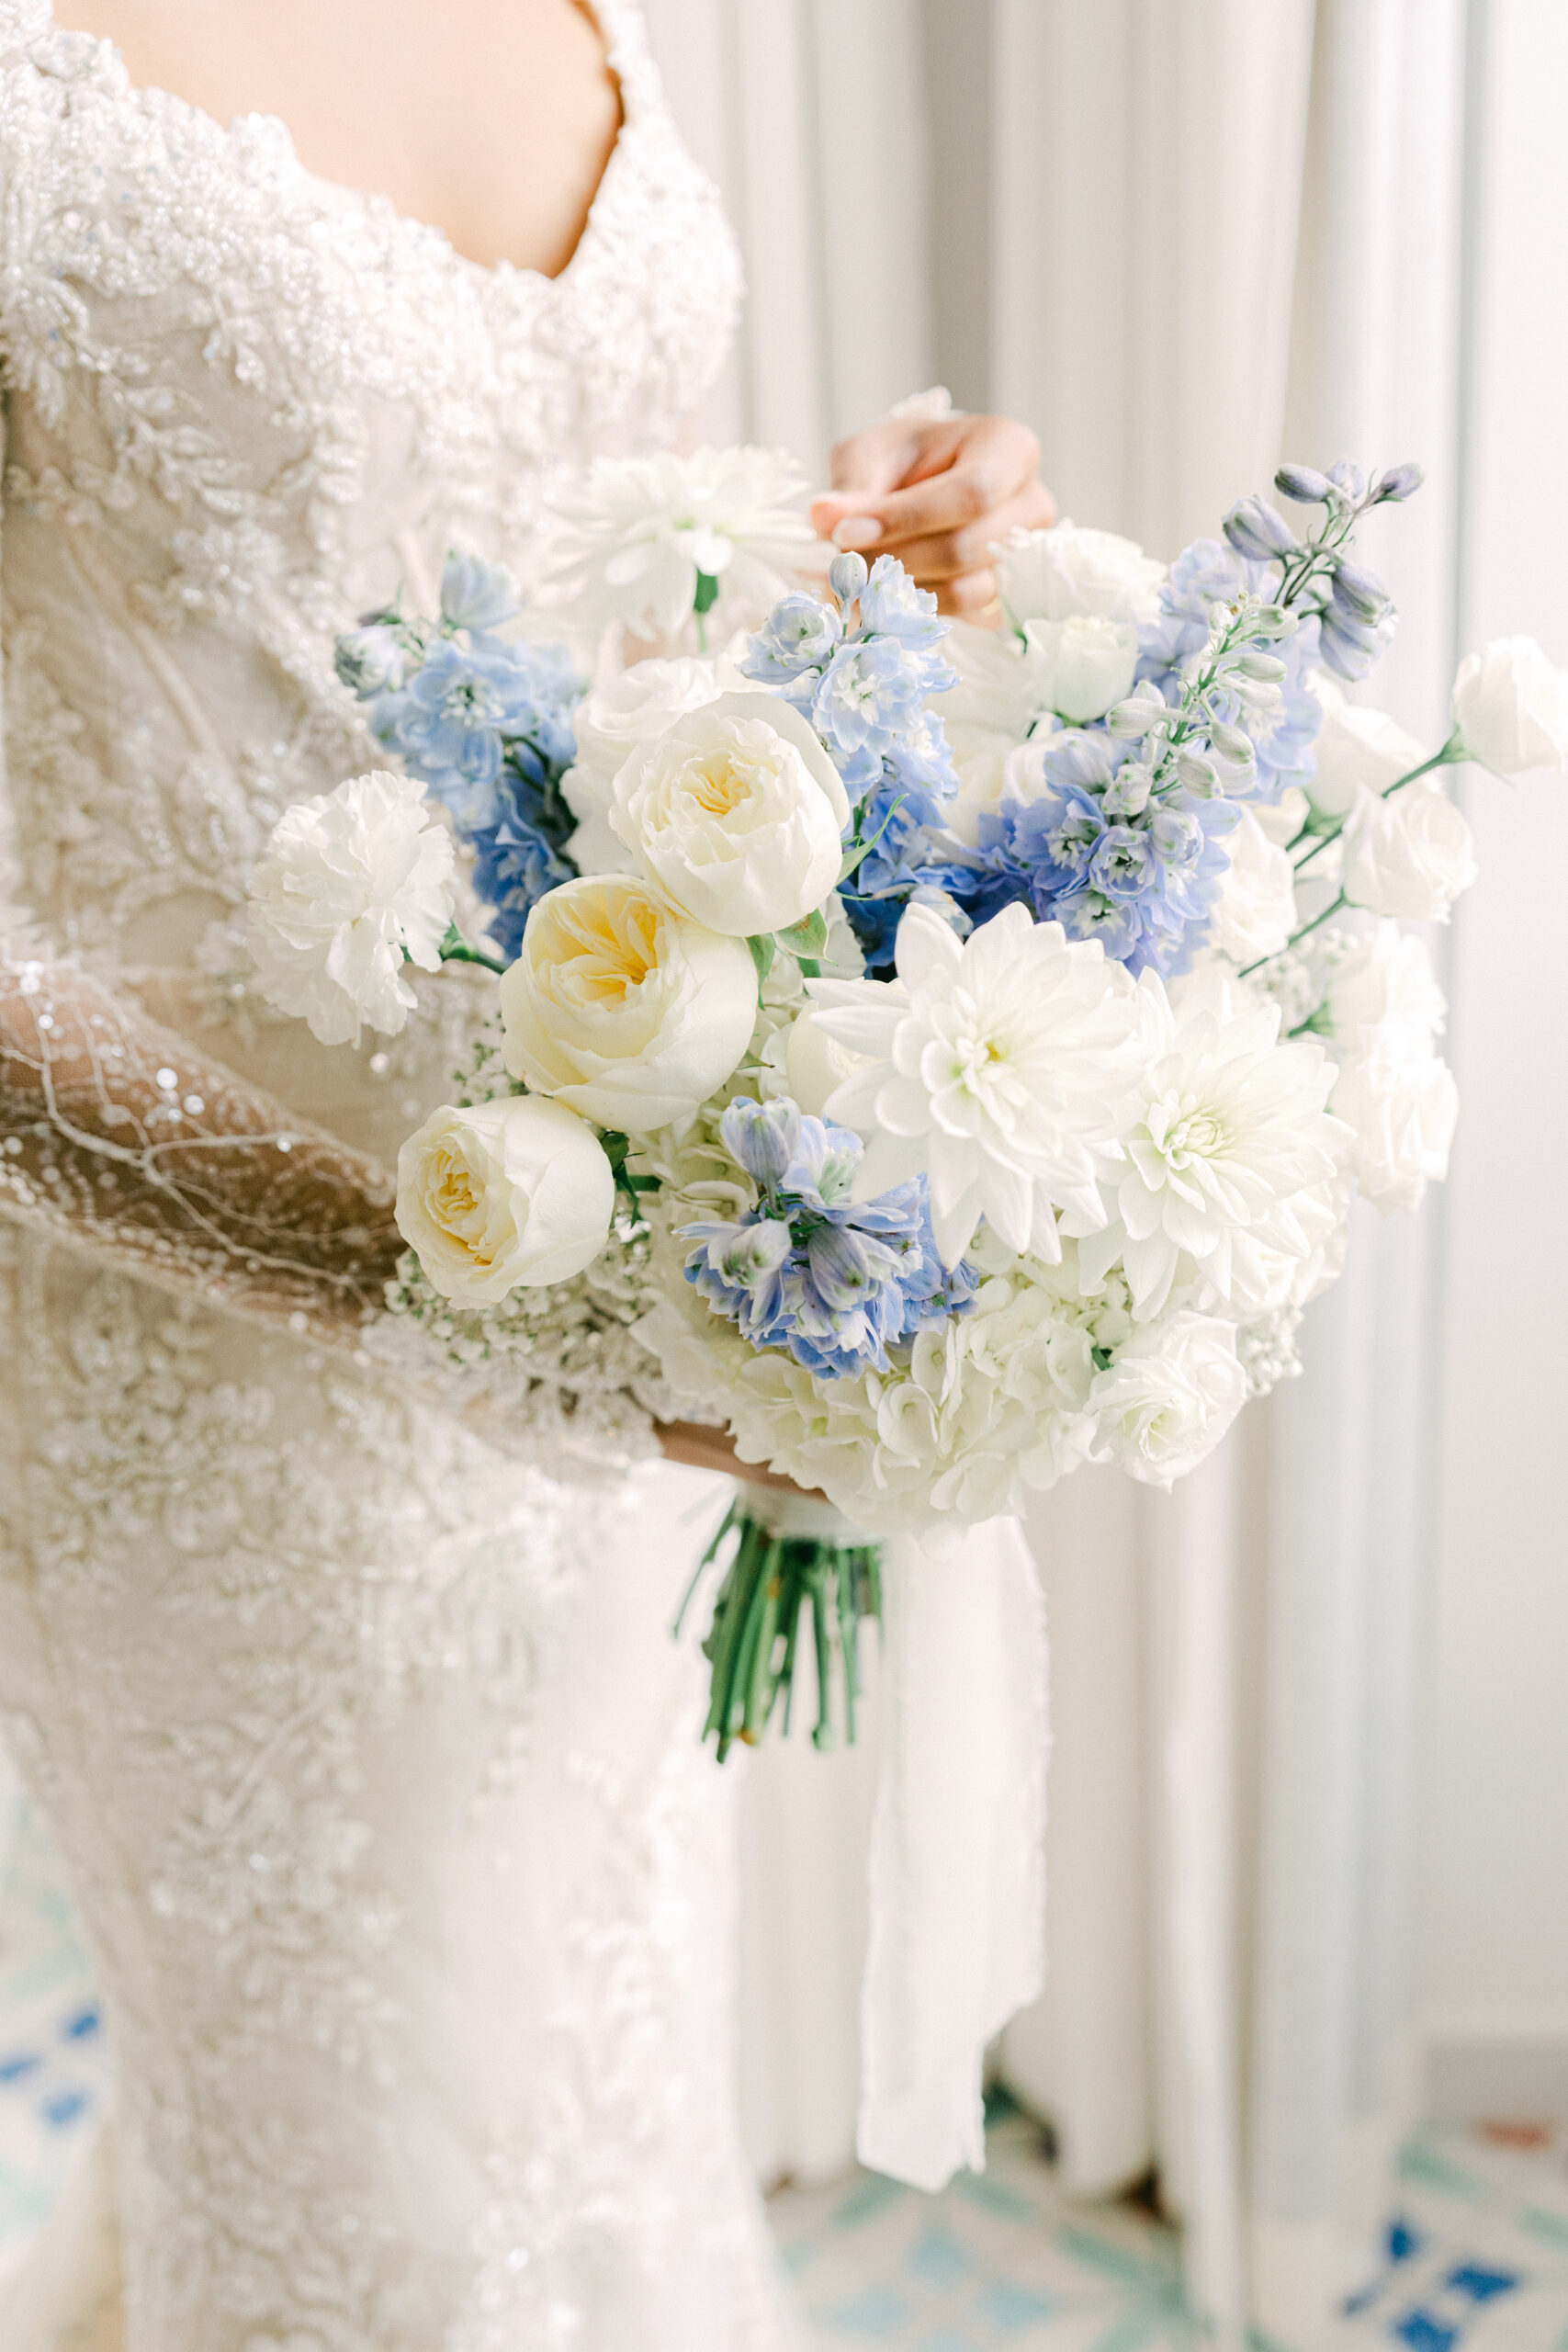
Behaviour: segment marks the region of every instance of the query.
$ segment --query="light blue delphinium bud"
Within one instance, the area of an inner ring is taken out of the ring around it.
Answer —
[[[378,621],[338,638],[334,647],[334,668],[339,680],[362,700],[399,690],[405,682],[411,662],[416,651],[406,630],[394,624]]]
[[[1393,631],[1393,615],[1391,609],[1377,625],[1357,618],[1338,605],[1330,603],[1321,616],[1319,648],[1324,663],[1349,684],[1366,678]]]
[[[794,1245],[789,1225],[783,1220],[766,1218],[735,1228],[734,1237],[722,1250],[718,1271],[739,1289],[756,1290],[782,1267]]]
[[[442,617],[450,627],[482,631],[495,630],[520,610],[521,598],[516,582],[507,568],[454,551],[448,555],[442,577],[440,599]]]
[[[1277,509],[1258,496],[1250,496],[1240,500],[1225,517],[1223,526],[1225,537],[1243,557],[1260,561],[1281,559],[1296,551],[1299,541]]]
[[[1394,502],[1403,501],[1420,488],[1424,481],[1424,469],[1418,463],[1407,462],[1386,469],[1372,482],[1371,495],[1375,500]]]
[[[924,650],[939,643],[948,633],[949,623],[938,614],[934,593],[919,588],[901,563],[892,556],[881,556],[877,558],[861,596],[860,620],[864,629],[896,638],[912,650]]]
[[[1255,760],[1255,748],[1249,737],[1239,729],[1226,722],[1217,721],[1211,725],[1210,738],[1213,748],[1226,763],[1244,769],[1251,768]]]
[[[1275,476],[1275,486],[1284,495],[1298,503],[1324,503],[1329,499],[1331,485],[1327,476],[1314,468],[1298,464],[1287,464],[1280,468]]]
[[[857,1306],[880,1276],[885,1281],[893,1270],[890,1253],[843,1226],[829,1224],[810,1235],[807,1252],[812,1281],[824,1302],[832,1310],[842,1311]]]
[[[863,556],[852,549],[835,553],[829,566],[829,582],[835,595],[844,604],[851,604],[859,596],[868,581],[869,568]]]
[[[777,1189],[799,1146],[802,1117],[794,1102],[784,1097],[764,1104],[744,1096],[734,1099],[720,1120],[720,1136],[732,1158],[766,1191]]]
[[[1177,772],[1181,784],[1190,792],[1201,798],[1212,797],[1219,790],[1220,781],[1218,770],[1211,760],[1192,750],[1183,750],[1177,759]]]
[[[744,675],[767,684],[785,684],[822,667],[830,658],[843,638],[843,624],[835,607],[803,591],[788,594],[773,607],[761,628],[748,639],[747,658],[741,665]]]
[[[1360,501],[1365,494],[1366,480],[1362,469],[1348,459],[1340,459],[1329,468],[1329,480],[1344,497],[1353,503]]]
[[[1335,568],[1332,594],[1334,603],[1353,619],[1375,625],[1382,620],[1390,608],[1392,600],[1387,590],[1376,575],[1345,558],[1340,558]]]

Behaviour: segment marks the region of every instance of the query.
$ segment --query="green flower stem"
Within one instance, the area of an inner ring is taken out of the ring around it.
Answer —
[[[1438,752],[1383,788],[1382,796],[1386,798],[1441,766],[1461,761],[1465,757],[1457,729]],[[1295,865],[1299,874],[1319,853],[1340,836],[1348,819],[1343,816],[1314,839],[1313,845]],[[1309,837],[1307,828],[1303,829],[1288,846],[1292,852],[1301,841]]]
[[[504,960],[467,941],[453,922],[443,939],[438,951],[443,960],[472,963],[500,976],[509,968]]]
[[[734,1544],[715,1605],[712,1626],[703,1646],[711,1667],[710,1702],[703,1736],[716,1736],[721,1762],[737,1739],[752,1746],[758,1743],[781,1700],[784,1730],[789,1728],[801,1615],[809,1607],[818,1682],[818,1711],[812,1741],[819,1749],[833,1744],[833,1666],[835,1647],[842,1665],[844,1731],[853,1741],[860,1692],[858,1645],[860,1622],[880,1614],[880,1560],[875,1545],[840,1545],[813,1538],[774,1535],[749,1517],[743,1498],[737,1500],[710,1544],[676,1622],[678,1633],[698,1580],[733,1535]]]

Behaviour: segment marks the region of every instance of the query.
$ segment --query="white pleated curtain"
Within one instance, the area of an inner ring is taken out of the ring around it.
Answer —
[[[710,430],[788,443],[820,469],[829,440],[930,381],[1033,424],[1063,512],[1173,554],[1280,459],[1424,459],[1430,484],[1374,546],[1407,619],[1376,693],[1413,729],[1439,729],[1455,646],[1464,265],[1466,0],[651,0],[652,29],[678,111],[728,195],[747,253],[751,304]],[[1157,2165],[1166,2199],[1188,2220],[1190,2295],[1228,2343],[1251,2324],[1294,2346],[1315,2341],[1339,2284],[1346,2234],[1366,2218],[1404,2096],[1409,1987],[1407,1925],[1421,1498],[1426,1493],[1432,1211],[1415,1222],[1359,1216],[1350,1273],[1311,1317],[1305,1377],[1247,1418],[1216,1460],[1169,1498],[1082,1472],[1032,1514],[1053,1646],[1047,1995],[1002,2037],[1001,2075],[1055,2126],[1067,2185],[1089,2195],[1120,2188]],[[778,1750],[752,1769],[745,1858],[751,2134],[763,2171],[827,2172],[852,2148],[870,1755],[823,1761]]]

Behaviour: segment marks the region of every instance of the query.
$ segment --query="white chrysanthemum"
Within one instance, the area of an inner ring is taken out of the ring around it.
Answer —
[[[1219,1300],[1229,1299],[1235,1277],[1238,1237],[1304,1258],[1312,1246],[1295,1209],[1297,1197],[1330,1179],[1349,1136],[1324,1108],[1336,1077],[1334,1063],[1315,1041],[1279,1043],[1279,1007],[1259,1005],[1213,969],[1178,988],[1173,1001],[1156,977],[1146,973],[1139,983],[1156,1049],[1139,1084],[1134,1117],[1122,1136],[1127,1162],[1112,1190],[1114,1217],[1079,1245],[1085,1279],[1090,1285],[1120,1257],[1140,1317],[1152,1318],[1165,1306],[1184,1253]]]
[[[815,537],[798,505],[806,481],[788,453],[752,447],[595,461],[580,489],[562,494],[555,505],[547,584],[568,616],[596,630],[617,619],[639,632],[675,633],[694,612],[699,574],[720,580],[738,600],[764,610],[785,589],[784,571],[795,565]]]
[[[839,1043],[869,1060],[829,1098],[829,1113],[868,1138],[859,1181],[867,1198],[923,1172],[930,1180],[934,1237],[946,1264],[959,1261],[983,1216],[1010,1248],[1055,1259],[1059,1250],[1053,1211],[1072,1206],[1086,1227],[1101,1217],[1098,1182],[1118,1160],[1117,1125],[1142,1054],[1137,994],[1121,966],[1106,960],[1098,942],[1069,942],[1057,923],[1036,924],[1021,906],[1009,907],[962,943],[935,911],[916,902],[903,915],[896,945],[897,983],[815,981],[813,1018]]]
[[[358,1044],[365,1023],[387,1035],[400,1033],[416,999],[403,975],[405,961],[434,971],[454,912],[454,859],[452,838],[424,809],[423,783],[378,770],[346,781],[330,794],[297,803],[278,820],[252,877],[249,898],[249,940],[265,996],[281,1011],[303,1019],[322,1044]]]

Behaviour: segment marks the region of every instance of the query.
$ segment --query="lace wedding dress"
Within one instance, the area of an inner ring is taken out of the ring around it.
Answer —
[[[405,582],[417,605],[453,541],[527,569],[529,534],[553,474],[592,453],[666,444],[705,390],[729,337],[739,277],[715,194],[678,144],[631,9],[601,0],[625,120],[577,254],[558,279],[464,261],[439,232],[304,172],[276,120],[216,121],[129,78],[111,47],[52,28],[44,0],[0,0],[7,795],[0,1174],[0,1698],[4,1736],[59,1834],[99,1959],[118,2065],[112,2226],[85,2233],[107,2266],[54,2312],[34,2278],[0,2328],[7,2352],[91,2342],[150,2352],[773,2352],[789,2330],[730,2111],[728,1788],[697,1742],[699,1671],[668,1636],[679,1589],[715,1516],[715,1482],[647,1460],[590,1493],[513,1457],[355,1353],[355,1319],[395,1249],[382,1166],[444,1084],[468,1004],[462,974],[438,977],[394,1049],[328,1053],[254,1002],[238,923],[247,868],[282,807],[376,761],[330,662],[333,632]]]

